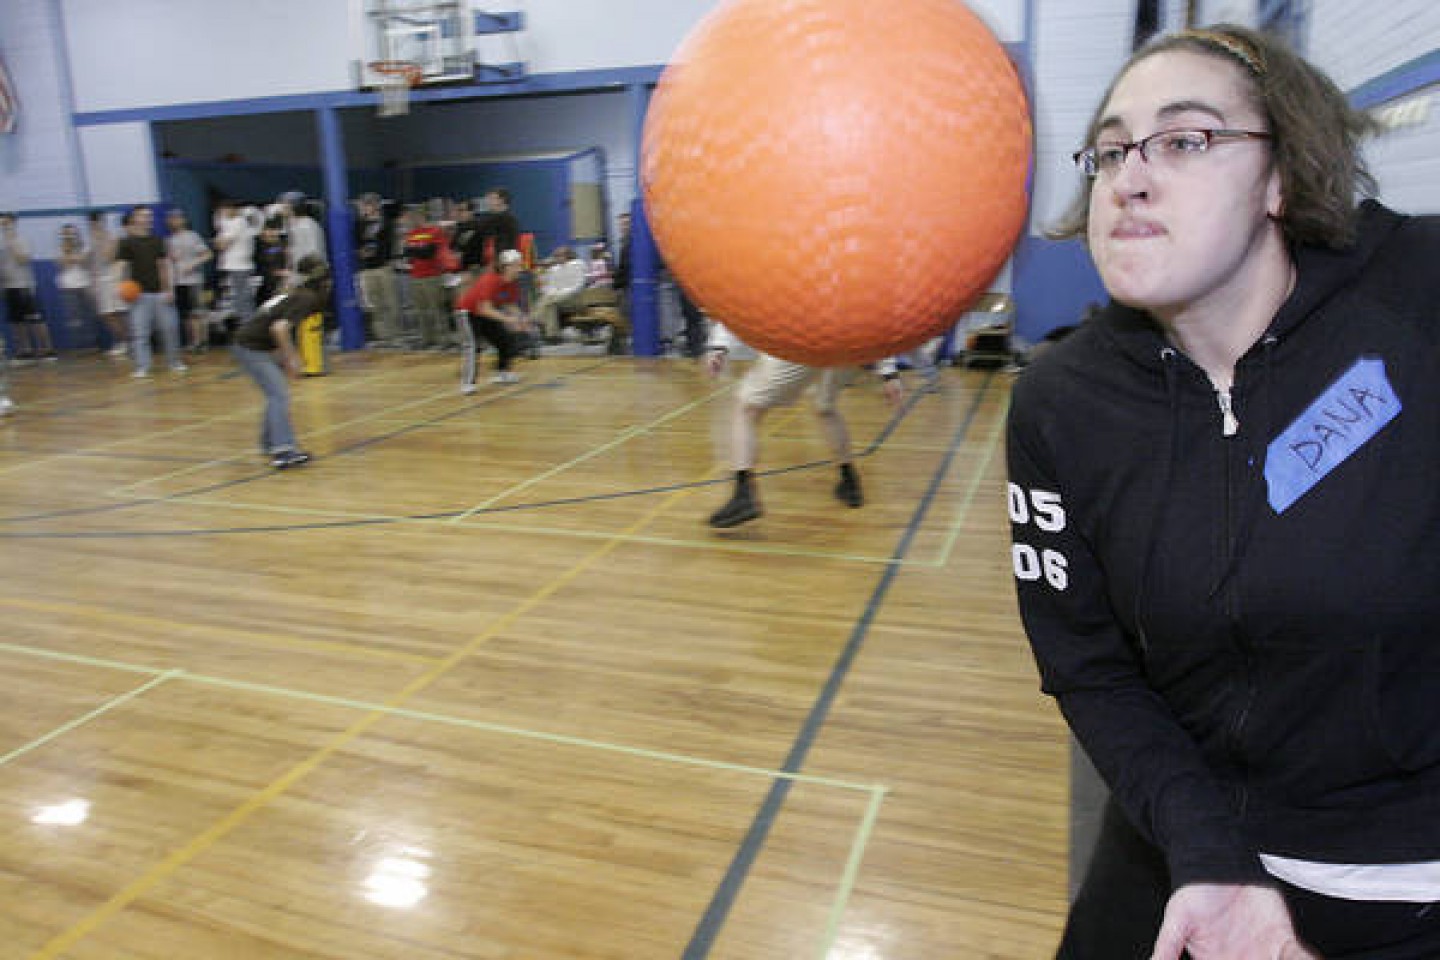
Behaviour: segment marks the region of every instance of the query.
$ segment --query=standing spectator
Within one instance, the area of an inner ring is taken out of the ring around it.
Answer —
[[[35,294],[35,277],[30,246],[19,234],[16,216],[9,212],[0,214],[0,281],[4,287],[9,321],[20,349],[17,355],[17,362],[28,363],[38,359],[54,361],[57,357]]]
[[[460,297],[456,304],[457,324],[462,340],[462,376],[461,393],[468,395],[476,392],[476,338],[483,338],[496,347],[497,355],[497,371],[491,381],[497,384],[514,384],[520,378],[510,368],[517,351],[515,335],[523,330],[528,321],[521,308],[522,296],[518,279],[523,268],[523,257],[517,250],[507,250],[497,258],[497,270],[484,272]]]
[[[292,271],[297,269],[299,261],[308,256],[315,256],[328,263],[324,231],[316,218],[317,210],[315,203],[301,196],[292,200],[288,210],[286,238],[288,254],[290,259],[288,266]]]
[[[629,318],[629,291],[631,274],[632,219],[630,213],[622,213],[617,217],[618,241],[615,247],[616,252],[611,282],[617,293],[619,311]]]
[[[398,340],[401,334],[399,294],[391,261],[394,256],[394,236],[393,226],[378,195],[370,193],[360,197],[358,214],[354,229],[354,243],[360,268],[360,284],[361,294],[372,315],[373,334],[379,342],[386,343]]]
[[[87,214],[89,239],[88,258],[91,292],[94,308],[111,337],[112,345],[109,352],[111,356],[120,357],[126,355],[128,337],[125,305],[116,291],[117,273],[115,258],[117,239],[106,224],[105,215],[97,210]]]
[[[135,207],[125,216],[126,235],[117,243],[116,260],[121,269],[121,279],[131,279],[140,285],[141,295],[130,307],[131,349],[135,379],[150,377],[152,330],[157,324],[171,372],[182,373],[188,369],[180,358],[178,322],[174,301],[174,281],[172,265],[165,252],[164,242],[153,234],[153,212],[149,207]]]
[[[222,200],[217,207],[215,218],[216,233],[215,247],[219,254],[218,261],[223,307],[236,322],[243,322],[255,311],[255,289],[253,283],[255,271],[255,243],[263,223],[260,213],[254,206],[241,207],[231,200]]]
[[[511,194],[505,187],[493,187],[485,194],[486,211],[479,219],[479,244],[484,263],[487,267],[495,262],[495,258],[505,250],[519,250],[520,223],[511,210]]]
[[[73,331],[99,326],[91,293],[92,287],[87,254],[77,226],[64,223],[59,234],[58,268],[56,282],[60,293],[67,327]]]
[[[232,344],[232,352],[240,366],[264,394],[266,402],[261,424],[260,449],[275,469],[282,469],[302,465],[311,459],[309,454],[299,449],[290,415],[290,396],[288,380],[299,375],[300,364],[292,339],[292,331],[300,321],[318,311],[330,293],[330,273],[324,261],[311,255],[297,265],[298,286],[269,300],[248,320],[236,329]]]
[[[445,271],[450,255],[448,244],[443,229],[429,222],[422,208],[416,206],[406,214],[407,230],[404,243],[404,252],[410,266],[410,293],[419,324],[421,348],[443,348],[447,343]]]
[[[177,208],[171,208],[166,217],[168,233],[165,244],[175,275],[174,288],[176,309],[189,339],[188,349],[197,353],[208,345],[207,313],[203,310],[204,264],[213,259],[211,250],[201,237],[190,227],[185,213]]]
[[[288,250],[285,239],[283,216],[273,215],[265,221],[255,245],[255,275],[258,280],[256,292],[256,302],[261,307],[288,287],[290,274]]]
[[[460,200],[455,207],[456,219],[452,245],[459,257],[461,269],[467,277],[473,279],[486,267],[485,238],[481,231],[481,222],[475,215],[472,202],[468,200]]]
[[[0,417],[8,415],[14,411],[16,407],[8,392],[8,370],[9,364],[4,337],[0,337]]]
[[[289,276],[294,277],[299,263],[308,257],[318,258],[322,262],[328,263],[324,233],[316,217],[317,208],[314,202],[300,196],[289,200],[288,231],[286,237]],[[302,320],[297,333],[297,337],[303,376],[321,376],[326,374],[324,346],[325,316],[331,310],[328,301],[321,304],[322,309]]]

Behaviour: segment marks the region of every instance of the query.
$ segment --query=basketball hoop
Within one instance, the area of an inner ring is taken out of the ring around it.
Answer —
[[[379,60],[368,63],[368,69],[379,77],[380,104],[376,115],[384,117],[408,114],[411,89],[420,83],[424,75],[420,66],[411,61],[397,60]]]

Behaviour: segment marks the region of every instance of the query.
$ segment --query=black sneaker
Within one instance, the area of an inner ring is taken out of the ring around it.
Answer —
[[[841,467],[841,478],[834,490],[834,496],[850,508],[858,508],[864,505],[864,498],[857,472],[848,465]]]
[[[302,465],[309,462],[311,457],[307,452],[296,450],[292,450],[277,454],[271,461],[271,466],[277,469],[284,469]]]
[[[763,512],[747,488],[737,489],[729,501],[710,516],[708,522],[710,526],[723,529],[738,526],[760,517]]]

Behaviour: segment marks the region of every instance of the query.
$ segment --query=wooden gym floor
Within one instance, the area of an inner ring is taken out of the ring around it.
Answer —
[[[454,355],[394,354],[340,356],[332,376],[295,384],[295,423],[315,463],[274,473],[254,451],[261,397],[221,351],[203,357],[187,376],[132,382],[127,364],[82,357],[11,373],[18,413],[0,422],[0,862],[0,958],[440,960],[950,960],[1043,958],[1052,952],[1066,899],[1068,740],[1053,707],[1041,697],[1010,594],[1002,431],[1010,384],[1004,373],[947,369],[939,392],[913,393],[893,412],[867,377],[843,396],[870,503],[850,511],[830,498],[834,475],[807,407],[776,411],[764,424],[763,520],[723,535],[702,521],[729,494],[722,456],[736,379],[706,380],[689,362],[574,356],[522,364],[523,383],[460,397]]]

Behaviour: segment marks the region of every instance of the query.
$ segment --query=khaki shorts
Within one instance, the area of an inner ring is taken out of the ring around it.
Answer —
[[[812,402],[818,412],[827,413],[833,410],[840,390],[849,382],[854,372],[853,368],[817,368],[790,362],[762,353],[742,382],[740,390],[741,401],[748,406],[767,409],[792,403],[813,383],[816,387]]]
[[[125,312],[129,306],[118,296],[118,282],[111,276],[98,277],[92,288],[97,312],[102,315],[106,315]]]

